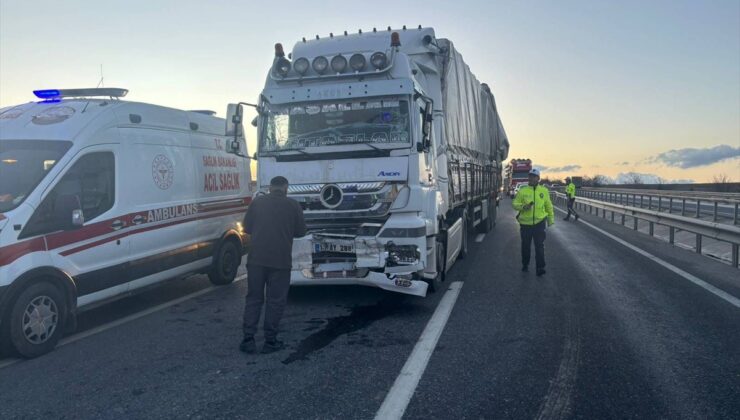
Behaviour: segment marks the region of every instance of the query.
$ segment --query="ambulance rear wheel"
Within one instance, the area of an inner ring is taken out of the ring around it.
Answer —
[[[11,306],[8,322],[10,342],[14,350],[21,356],[25,358],[32,358],[40,356],[53,350],[64,333],[64,323],[67,310],[65,297],[61,290],[49,282],[43,281],[30,285],[20,293]]]
[[[241,260],[241,253],[238,246],[234,240],[227,240],[220,247],[214,261],[213,266],[208,275],[211,282],[216,285],[226,285],[232,283],[235,278],[238,271]]]

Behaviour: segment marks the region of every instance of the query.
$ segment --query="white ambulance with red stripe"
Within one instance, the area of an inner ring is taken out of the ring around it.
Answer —
[[[185,111],[121,100],[127,91],[118,88],[35,91],[41,101],[0,109],[0,344],[24,357],[33,357],[52,350],[64,331],[74,327],[77,309],[121,296],[168,279],[192,273],[207,273],[214,284],[227,284],[234,280],[245,246],[241,222],[251,197],[250,165],[243,136],[228,136],[225,121],[206,111]]]

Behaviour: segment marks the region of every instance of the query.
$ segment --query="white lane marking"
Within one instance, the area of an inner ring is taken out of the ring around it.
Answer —
[[[481,243],[485,238],[486,234],[482,233],[476,236],[475,241],[477,243]]]
[[[421,335],[411,354],[386,397],[375,417],[375,420],[401,419],[426,368],[432,354],[444,329],[464,283],[457,281],[451,283],[449,288],[441,300]]]
[[[664,267],[680,276],[726,301],[736,307],[740,309],[740,300],[732,295],[669,263],[640,248],[629,243],[603,230],[580,218],[578,223],[581,223],[610,238],[628,248],[640,254]],[[558,212],[567,213],[563,210],[557,208]]]
[[[212,286],[201,290],[164,303],[145,310],[108,323],[77,334],[72,335],[61,340],[57,346],[57,348],[67,345],[91,336],[111,329],[154,313],[194,298],[203,295],[220,288],[220,286]],[[10,366],[24,360],[25,359],[10,359],[0,362],[0,369]],[[234,279],[232,284],[246,279],[246,273]]]

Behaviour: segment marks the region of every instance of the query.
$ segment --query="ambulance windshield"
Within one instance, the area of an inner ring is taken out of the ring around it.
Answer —
[[[0,140],[0,213],[11,210],[20,205],[72,145],[72,142],[62,141],[18,140]]]
[[[375,98],[370,99],[282,105],[266,105],[267,117],[263,127],[260,143],[260,153],[278,152],[284,150],[314,147],[373,143],[378,145],[387,144],[410,144],[410,122],[408,101],[397,98]]]

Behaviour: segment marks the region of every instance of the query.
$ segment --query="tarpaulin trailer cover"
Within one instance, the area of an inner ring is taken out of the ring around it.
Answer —
[[[489,161],[493,160],[501,162],[507,157],[509,145],[508,140],[496,108],[495,100],[488,86],[479,82],[454,46],[452,42],[446,39],[438,39],[439,46],[447,53],[440,56],[442,69],[442,92],[444,112],[444,124],[443,149],[475,159]]]

